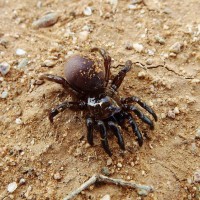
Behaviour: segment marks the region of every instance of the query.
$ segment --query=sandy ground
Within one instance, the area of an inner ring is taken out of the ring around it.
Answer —
[[[103,168],[109,170],[110,176],[153,186],[155,191],[146,197],[140,195],[134,190],[106,184],[102,184],[91,187],[74,199],[100,199],[108,193],[112,200],[117,199],[129,200],[134,199],[200,199],[199,171],[200,167],[200,60],[199,46],[200,42],[200,4],[199,0],[168,1],[164,0],[147,0],[136,3],[126,0],[112,1],[68,0],[48,0],[44,1],[28,0],[0,0],[0,63],[5,62],[11,67],[6,75],[0,75],[0,198],[5,200],[12,199],[62,199],[94,174],[101,172]],[[114,155],[110,159],[102,149],[98,132],[95,132],[95,145],[91,148],[86,142],[85,112],[66,110],[56,118],[54,123],[50,124],[48,117],[49,110],[61,102],[72,97],[61,86],[51,82],[40,83],[38,76],[43,73],[50,73],[63,76],[63,65],[67,57],[73,53],[84,52],[95,46],[105,48],[112,57],[112,64],[111,73],[116,74],[121,68],[113,68],[129,59],[135,63],[119,90],[120,96],[126,97],[133,95],[138,96],[150,105],[156,112],[159,118],[154,131],[150,130],[145,124],[137,120],[139,127],[146,137],[143,145],[140,149],[130,129],[123,130],[127,151],[121,152],[113,136],[109,136],[109,143]],[[56,12],[59,17],[55,24],[47,28],[34,28],[32,23],[49,12]],[[18,186],[12,193],[7,191],[9,183]]]

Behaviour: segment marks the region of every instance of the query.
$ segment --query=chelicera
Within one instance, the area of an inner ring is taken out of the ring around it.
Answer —
[[[49,114],[49,118],[50,122],[53,122],[53,118],[58,114],[66,109],[85,110],[89,110],[86,120],[88,144],[93,145],[93,131],[96,126],[100,133],[102,145],[106,153],[111,157],[112,153],[109,147],[107,130],[110,129],[117,138],[119,146],[122,150],[125,150],[125,146],[120,126],[124,124],[125,120],[129,123],[137,138],[139,146],[142,146],[143,142],[143,137],[131,113],[132,112],[139,118],[153,129],[154,125],[151,119],[145,115],[134,105],[131,103],[136,103],[138,104],[153,116],[154,120],[157,121],[157,117],[154,111],[145,103],[139,98],[135,96],[124,98],[120,98],[117,93],[117,91],[127,73],[131,69],[132,63],[130,60],[126,61],[124,65],[120,65],[123,67],[115,77],[109,83],[111,62],[111,58],[105,50],[101,48],[92,48],[90,55],[73,55],[67,60],[64,66],[64,70],[65,78],[58,76],[49,74],[45,74],[41,76],[42,79],[46,79],[62,85],[64,89],[72,89],[76,94],[79,99],[78,101],[66,101],[55,107]],[[100,53],[103,59],[103,65],[102,60],[95,57],[95,53]]]

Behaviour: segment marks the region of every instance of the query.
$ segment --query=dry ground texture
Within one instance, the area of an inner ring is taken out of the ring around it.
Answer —
[[[121,199],[125,200],[138,199],[200,199],[199,171],[200,167],[200,54],[200,0],[194,0],[146,0],[140,1],[118,0],[103,0],[99,1],[85,0],[46,0],[42,1],[32,0],[0,0],[0,61],[1,65],[0,86],[0,198],[5,200],[12,199],[62,199],[94,174],[109,169],[110,177],[123,179],[153,186],[155,191],[145,197],[140,193],[132,189],[106,184],[99,184],[86,190],[74,199],[100,199],[108,193],[112,200]],[[90,48],[95,46],[105,48],[110,54],[112,58],[111,74],[116,74],[121,68],[113,68],[129,59],[135,63],[125,79],[119,90],[119,95],[124,97],[135,95],[147,102],[156,112],[159,118],[153,132],[143,123],[137,119],[141,131],[146,135],[144,145],[139,148],[131,129],[123,130],[126,147],[125,153],[120,151],[115,138],[111,134],[109,138],[110,146],[114,154],[110,160],[101,147],[99,133],[95,131],[95,145],[91,148],[86,142],[85,112],[66,110],[56,118],[54,123],[50,124],[48,117],[49,110],[61,102],[72,97],[60,85],[47,81],[43,84],[38,78],[41,73],[51,73],[63,76],[63,64],[68,56],[78,52],[87,52]],[[37,28],[32,23],[48,13],[57,13],[58,18],[51,27],[44,28]],[[17,187],[12,193],[7,191],[9,183]],[[9,71],[3,76],[4,71],[2,65]]]

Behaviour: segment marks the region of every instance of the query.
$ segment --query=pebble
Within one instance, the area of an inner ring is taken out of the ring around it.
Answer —
[[[121,163],[117,163],[117,167],[120,168],[122,168],[122,164]]]
[[[1,38],[0,41],[0,45],[4,46],[6,49],[8,44],[9,43],[7,39],[3,38]]]
[[[141,79],[146,77],[147,76],[147,72],[145,71],[141,71],[138,73],[138,77],[141,78]]]
[[[87,40],[89,35],[89,32],[87,31],[81,31],[78,36],[79,40],[83,42]]]
[[[25,59],[22,59],[19,63],[17,67],[18,68],[20,69],[25,67],[25,65],[26,67],[28,63],[28,59],[27,58],[23,58]]]
[[[196,136],[195,137],[196,139],[200,139],[200,129],[199,127],[196,131]]]
[[[19,125],[21,125],[23,123],[21,119],[20,118],[16,118],[15,123]]]
[[[113,159],[109,158],[107,160],[107,166],[108,166],[112,165],[112,160]]]
[[[173,44],[169,49],[170,52],[177,54],[181,52],[183,48],[183,44],[181,42],[177,42]]]
[[[16,51],[16,55],[20,56],[24,56],[26,53],[26,51],[22,49],[18,48]]]
[[[130,50],[134,49],[133,48],[133,46],[132,42],[128,41],[126,42],[125,43],[125,49]]]
[[[26,182],[27,181],[23,178],[22,177],[19,181],[20,186],[21,185],[24,185]]]
[[[7,98],[8,94],[8,92],[7,91],[3,91],[1,95],[2,100],[3,99]]]
[[[154,56],[155,52],[154,50],[148,49],[147,52],[149,56]]]
[[[111,200],[111,198],[109,194],[107,194],[100,199],[101,200]]]
[[[55,180],[60,180],[62,177],[59,172],[58,172],[54,174],[53,177]]]
[[[88,16],[92,15],[92,11],[91,7],[87,7],[83,10],[83,14],[86,16]]]
[[[200,184],[200,170],[198,168],[198,170],[194,172],[193,177],[193,181],[197,183],[198,181]]]
[[[142,2],[142,0],[131,0],[131,4],[138,4]]]
[[[168,117],[174,119],[175,119],[175,112],[171,110],[169,110],[167,114]]]
[[[7,190],[9,193],[13,193],[17,188],[17,183],[15,182],[10,183],[7,187]]]
[[[110,174],[110,172],[108,168],[107,167],[103,167],[101,170],[101,173],[104,175],[109,176]]]
[[[143,189],[139,189],[141,190],[137,190],[138,195],[141,196],[147,196],[148,195],[148,191]]]
[[[178,107],[175,107],[174,109],[174,113],[177,114],[181,113],[180,112]]]
[[[7,62],[4,62],[0,63],[0,71],[3,76],[7,74],[10,70],[10,66]]]
[[[33,22],[32,24],[33,28],[42,28],[49,27],[53,25],[58,21],[58,17],[59,17],[57,13],[53,12],[52,12],[50,13],[49,13],[43,16],[39,19]]]
[[[53,67],[56,63],[54,61],[50,60],[46,60],[43,62],[43,66],[48,67]]]
[[[135,51],[140,53],[144,50],[144,46],[143,45],[138,43],[134,43],[133,46],[133,47],[135,50]]]
[[[153,63],[153,59],[152,58],[148,58],[146,61],[147,66],[148,65],[152,65]]]
[[[159,35],[155,35],[155,37],[154,37],[156,42],[163,45],[164,43],[165,45],[165,39]]]

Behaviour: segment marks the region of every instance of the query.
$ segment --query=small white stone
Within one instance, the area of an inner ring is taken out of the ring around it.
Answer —
[[[15,182],[10,183],[7,187],[7,190],[9,193],[13,193],[17,188],[17,183]]]
[[[181,52],[183,47],[183,44],[181,42],[177,42],[175,43],[171,46],[169,50],[170,50],[170,52],[177,54]]]
[[[92,15],[92,11],[91,7],[86,7],[83,12],[84,15],[88,16]]]
[[[8,93],[7,91],[3,91],[1,95],[1,98],[5,99],[6,97],[7,99]]]
[[[180,112],[178,107],[175,107],[174,109],[174,113],[177,114],[181,113]]]
[[[175,119],[175,115],[174,111],[170,110],[169,110],[167,114],[168,117],[174,119]]]
[[[117,167],[120,168],[122,168],[122,164],[121,163],[117,163]]]
[[[34,26],[32,27],[36,29],[38,28],[42,28],[51,26],[55,24],[58,20],[59,15],[56,13],[52,12],[50,13],[49,13],[44,16],[43,16],[39,19],[33,22],[32,26]]]
[[[26,51],[22,49],[18,48],[16,51],[16,55],[20,56],[24,56],[26,53]]]
[[[154,56],[155,52],[154,50],[148,49],[147,52],[149,56]]]
[[[28,63],[28,59],[27,58],[23,58],[25,59],[22,59],[19,63],[17,67],[20,69],[26,67]]]
[[[21,119],[20,118],[16,118],[15,122],[17,122],[15,123],[21,125],[23,123]]]
[[[195,183],[200,182],[200,169],[198,169],[198,170],[194,172],[193,177],[194,182],[197,182]]]
[[[107,194],[100,199],[101,200],[110,200],[111,199],[109,194]]]
[[[59,172],[58,172],[54,174],[53,177],[55,180],[60,180],[62,178]]]
[[[146,61],[147,66],[148,65],[152,65],[153,63],[153,59],[152,58],[148,58]]]
[[[4,62],[0,63],[0,71],[2,75],[6,75],[10,70],[10,66],[7,62]]]
[[[165,45],[165,39],[158,34],[156,35],[154,36],[156,37],[154,37],[157,43],[159,43],[163,45],[164,43]]]
[[[141,71],[138,73],[138,77],[141,78],[145,78],[147,76],[147,72],[145,71]]]
[[[78,37],[80,41],[86,41],[88,38],[89,32],[87,31],[82,31],[80,32]]]
[[[53,67],[55,64],[55,62],[51,60],[45,60],[44,63],[45,66],[48,67]]]
[[[112,159],[110,158],[108,158],[107,162],[107,166],[113,165],[112,164]]]
[[[140,53],[144,50],[144,46],[143,45],[138,43],[134,43],[133,46],[133,47],[135,50],[136,51]]]

